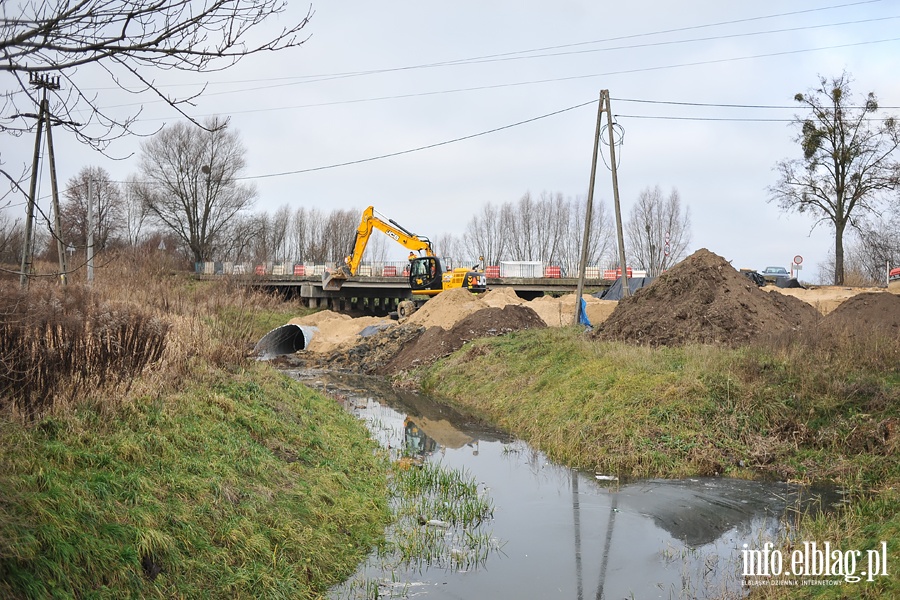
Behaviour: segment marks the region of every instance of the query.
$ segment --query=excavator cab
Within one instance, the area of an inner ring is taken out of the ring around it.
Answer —
[[[441,291],[443,287],[442,279],[443,271],[441,264],[437,257],[431,256],[425,256],[423,257],[417,257],[410,260],[409,279],[410,288],[414,291],[419,290],[428,290]]]

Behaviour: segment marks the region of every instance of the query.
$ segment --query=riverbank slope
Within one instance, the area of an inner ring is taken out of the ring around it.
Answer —
[[[804,520],[801,539],[828,540],[846,549],[871,550],[886,540],[889,557],[900,556],[900,456],[900,344],[896,340],[846,337],[818,345],[810,338],[734,347],[693,344],[676,347],[651,347],[589,338],[580,327],[512,332],[502,337],[478,340],[426,370],[421,383],[427,392],[445,397],[454,406],[494,422],[566,465],[622,478],[718,475],[806,482],[831,481],[851,492],[849,508],[827,518]],[[897,597],[900,593],[900,577],[884,577],[853,590],[853,597]],[[754,594],[840,594],[848,589],[815,587],[796,592],[770,586]]]
[[[247,358],[253,343],[270,328],[296,314],[298,308],[222,283],[200,283],[166,272],[144,274],[141,287],[111,283],[132,280],[102,272],[92,289],[33,286],[22,298],[9,291],[2,305],[5,372],[0,400],[0,598],[88,597],[99,598],[148,597],[319,598],[351,572],[381,538],[390,516],[387,507],[387,464],[363,425],[331,399],[287,378],[270,366]],[[142,361],[134,359],[147,348],[148,322],[154,325],[153,354]],[[31,392],[29,377],[39,376],[49,395],[38,397]]]

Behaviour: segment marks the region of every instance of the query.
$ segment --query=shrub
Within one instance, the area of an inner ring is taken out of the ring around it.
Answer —
[[[34,419],[58,402],[71,402],[88,390],[94,390],[107,386],[127,386],[149,364],[159,359],[165,349],[168,326],[165,322],[133,306],[112,304],[101,301],[89,288],[73,285],[62,288],[50,285],[35,286],[26,292],[8,290],[0,293],[0,407]]]

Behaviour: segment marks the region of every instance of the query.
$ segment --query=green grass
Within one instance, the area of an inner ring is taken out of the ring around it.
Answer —
[[[98,409],[103,403],[86,403],[27,427],[5,420],[0,429],[0,597],[44,598],[77,596],[95,598],[170,597],[316,598],[353,571],[356,565],[378,542],[389,518],[385,459],[379,455],[364,426],[335,403],[263,365],[251,364],[238,373],[215,372],[180,393],[133,398],[114,411]]]
[[[851,508],[817,518],[805,516],[796,539],[830,541],[846,550],[877,548],[882,540],[889,542],[889,560],[895,560],[900,550],[900,453],[900,341],[878,339],[829,341],[813,339],[735,349],[701,346],[657,349],[593,341],[576,328],[523,331],[474,342],[422,373],[422,387],[459,408],[489,419],[566,465],[624,477],[678,477],[716,474],[749,478],[766,477],[805,482],[830,480],[854,492]],[[769,596],[900,597],[900,578],[892,577],[855,587],[764,588],[753,592]]]
[[[480,492],[474,478],[464,470],[448,468],[439,463],[401,460],[393,464],[391,483],[392,508],[394,520],[386,535],[386,540],[355,575],[336,589],[335,597],[351,599],[409,598],[408,573],[420,573],[427,569],[468,571],[483,568],[489,556],[500,552],[503,544],[494,537],[488,528],[493,514],[493,504],[486,491]]]

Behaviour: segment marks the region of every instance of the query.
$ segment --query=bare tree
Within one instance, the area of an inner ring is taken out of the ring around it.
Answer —
[[[133,249],[137,249],[144,238],[147,215],[147,208],[143,201],[140,191],[141,182],[134,176],[130,176],[122,187],[122,224],[121,231],[127,245]]]
[[[499,210],[489,203],[483,206],[481,214],[475,216],[470,220],[468,228],[464,235],[463,242],[469,256],[484,257],[485,265],[498,265],[505,257],[507,237],[503,231],[503,221],[501,217],[502,209]]]
[[[291,211],[288,205],[283,205],[275,211],[270,220],[270,231],[269,229],[271,259],[275,262],[284,262],[289,258],[288,245],[288,233],[290,222]]]
[[[228,225],[241,211],[250,208],[257,193],[254,186],[240,183],[239,178],[245,166],[245,150],[238,137],[237,133],[227,128],[227,123],[211,118],[203,129],[184,122],[178,122],[165,128],[141,145],[140,171],[146,185],[141,188],[145,204],[152,217],[178,237],[189,250],[196,262],[213,259],[215,247]]]
[[[389,255],[389,240],[388,235],[372,235],[366,246],[364,253],[364,260],[373,263],[384,263]],[[395,243],[392,239],[390,243],[393,244]]]
[[[22,246],[24,242],[24,231],[21,222],[17,220],[13,220],[9,215],[0,210],[0,263],[12,264],[16,262],[17,258],[21,256]]]
[[[306,260],[308,256],[310,240],[310,232],[312,224],[309,212],[306,208],[301,206],[296,209],[291,218],[290,231],[289,246],[291,254],[296,260]]]
[[[646,270],[650,276],[657,276],[685,257],[691,237],[690,212],[688,207],[683,209],[678,191],[673,188],[668,197],[664,197],[662,190],[657,186],[652,189],[647,188],[640,193],[637,203],[633,206],[625,228],[628,242],[629,260],[634,261],[634,265]]]
[[[69,180],[63,194],[65,199],[60,209],[61,225],[62,230],[59,234],[63,242],[79,248],[86,248],[89,227],[88,218],[88,205],[89,199],[93,204],[91,209],[94,226],[93,232],[95,248],[100,249],[108,247],[122,229],[123,211],[122,193],[117,182],[113,181],[109,173],[101,167],[85,167]],[[92,198],[87,197],[90,190]]]
[[[517,261],[524,261],[541,260],[535,250],[535,246],[538,242],[534,228],[538,220],[538,210],[537,203],[532,197],[530,192],[526,192],[514,206],[508,202],[501,206],[506,210],[501,210],[502,226],[501,230],[506,239],[504,244],[508,258]]]
[[[122,118],[110,113],[99,104],[97,94],[82,85],[81,77],[99,72],[107,76],[112,84],[131,94],[145,94],[164,101],[186,116],[182,109],[200,94],[179,97],[171,95],[156,85],[152,71],[173,69],[201,73],[225,70],[248,55],[292,48],[303,44],[299,34],[312,16],[311,8],[298,22],[270,31],[262,31],[262,25],[287,10],[287,0],[87,0],[76,2],[61,0],[25,0],[12,6],[2,5],[3,35],[0,40],[1,70],[9,74],[0,112],[0,132],[20,133],[31,128],[34,122],[26,117],[40,101],[44,89],[51,94],[53,120],[74,132],[81,140],[101,149],[117,136],[130,132],[137,114]],[[46,73],[62,78],[61,90],[33,84],[32,78]],[[97,88],[96,80],[91,80],[91,88]]]
[[[329,245],[325,228],[326,218],[318,209],[313,208],[308,213],[308,220],[306,258],[316,264],[323,264],[328,261],[329,251]]]
[[[810,113],[805,117],[795,117],[793,124],[800,130],[796,138],[803,152],[803,159],[783,160],[776,164],[779,181],[769,189],[771,201],[776,201],[784,211],[810,212],[817,219],[814,225],[824,222],[834,228],[834,285],[844,285],[844,236],[848,226],[857,227],[856,218],[875,210],[882,194],[899,186],[900,166],[891,158],[900,143],[900,128],[893,117],[877,118],[878,104],[874,93],[870,92],[861,106],[853,106],[850,93],[850,76],[845,73],[829,80],[820,76],[819,86],[806,94],[797,94],[794,99]]]
[[[858,255],[861,271],[874,283],[880,285],[885,283],[888,267],[893,268],[900,266],[900,237],[896,236],[900,228],[900,203],[895,206],[877,222],[867,220],[859,222],[859,229],[857,239],[853,245],[854,254]]]
[[[468,255],[462,239],[449,233],[442,233],[432,240],[434,245],[434,250],[436,254],[444,258],[451,259],[453,266],[472,266],[477,262],[478,256],[473,257]]]
[[[325,262],[343,264],[344,258],[350,254],[354,248],[357,231],[362,211],[353,209],[345,210],[338,209],[331,212],[326,218],[322,228]]]
[[[255,251],[255,242],[265,233],[260,230],[260,221],[255,214],[239,214],[229,222],[220,238],[219,251],[222,260],[236,263],[251,262],[256,262]]]
[[[570,277],[576,275],[580,268],[581,255],[587,204],[587,195],[566,201],[564,212],[566,220],[560,233],[560,251],[559,262],[566,270]],[[595,200],[592,205],[592,214],[587,256],[585,266],[600,266],[602,259],[611,251],[612,229],[606,207],[602,202]]]

